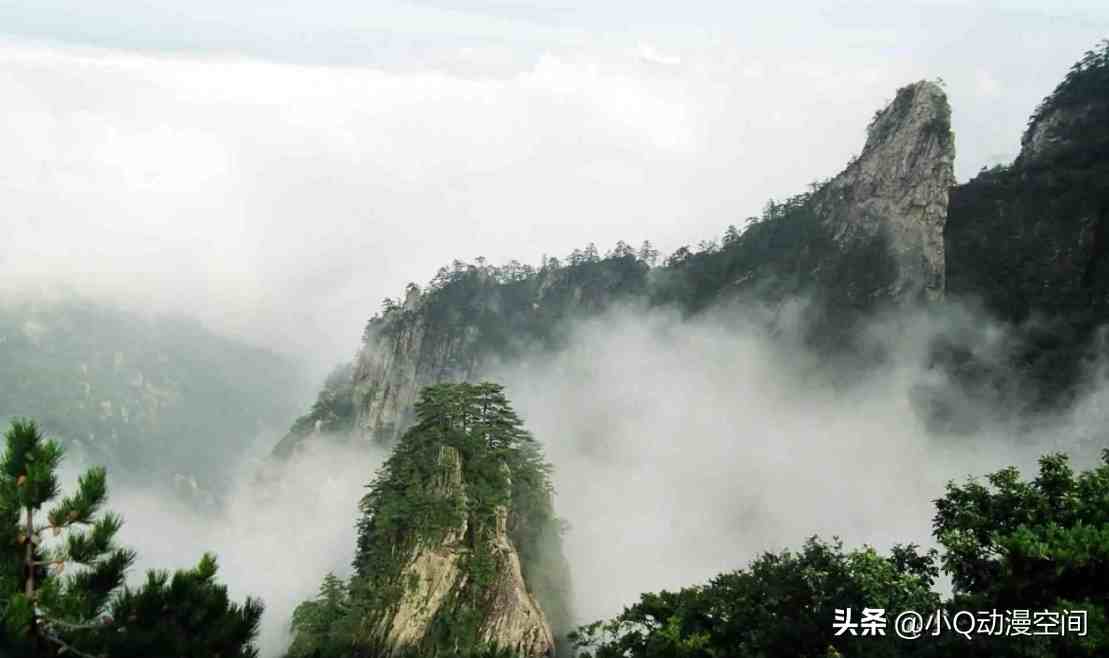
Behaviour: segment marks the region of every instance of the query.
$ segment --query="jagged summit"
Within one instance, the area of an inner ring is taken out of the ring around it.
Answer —
[[[392,547],[411,551],[394,576],[398,582],[416,585],[404,588],[389,611],[371,611],[365,643],[378,649],[382,656],[399,656],[415,647],[434,644],[436,632],[445,633],[437,625],[460,622],[473,624],[473,634],[468,641],[509,649],[524,657],[554,656],[554,636],[546,615],[525,582],[520,555],[508,532],[509,506],[503,504],[495,507],[491,518],[484,522],[461,513],[433,540],[418,541],[403,547],[403,538]],[[460,510],[473,503],[475,483],[465,480],[463,458],[458,448],[440,444],[432,477],[425,483],[427,496],[433,503]],[[482,567],[488,574],[484,583],[475,587],[475,571]],[[511,472],[502,465],[504,487],[511,490]],[[481,558],[488,562],[478,567]]]
[[[892,103],[877,112],[868,128],[865,146],[841,173],[812,192],[781,203],[770,216],[753,224],[730,247],[725,270],[735,292],[769,302],[801,294],[816,300],[827,315],[843,318],[884,305],[934,301],[944,297],[945,263],[943,236],[949,190],[953,183],[954,139],[950,129],[950,112],[946,97],[939,84],[923,81],[899,89]]]
[[[570,318],[596,314],[614,302],[636,298],[652,304],[676,305],[693,312],[731,298],[749,297],[772,302],[796,295],[811,295],[836,314],[847,315],[885,304],[902,304],[942,298],[945,284],[944,225],[953,173],[954,145],[946,96],[938,83],[923,81],[901,88],[892,102],[873,117],[862,152],[841,173],[815,191],[778,204],[742,232],[732,228],[718,247],[696,253],[681,248],[658,268],[648,245],[636,253],[624,244],[602,259],[593,248],[571,255],[566,266],[548,261],[538,270],[517,264],[495,269],[482,262],[442,270],[424,291],[410,284],[404,300],[388,301],[382,313],[371,319],[352,367],[332,378],[310,413],[298,421],[279,447],[279,454],[288,454],[318,426],[325,432],[353,431],[359,436],[389,444],[399,438],[413,420],[413,406],[421,387],[441,382],[474,380],[491,358],[510,358],[516,351],[557,343],[559,328]]]
[[[868,129],[868,137],[862,153],[842,173],[827,184],[814,201],[816,212],[832,232],[833,240],[844,256],[877,240],[886,242],[892,259],[884,289],[874,289],[871,294],[899,301],[918,299],[921,295],[930,300],[941,299],[945,288],[943,233],[949,190],[954,184],[954,141],[950,128],[950,110],[945,93],[936,82],[921,81],[899,89],[893,102],[876,114]]]
[[[361,503],[354,576],[348,585],[347,619],[327,621],[351,632],[345,656],[387,658],[476,656],[487,647],[522,658],[553,657],[556,632],[565,632],[569,614],[569,571],[561,550],[561,521],[553,514],[552,489],[539,445],[524,428],[497,384],[474,384],[445,384],[424,388],[416,407],[417,422],[405,433],[373,481]],[[299,645],[309,646],[318,628],[297,626]]]

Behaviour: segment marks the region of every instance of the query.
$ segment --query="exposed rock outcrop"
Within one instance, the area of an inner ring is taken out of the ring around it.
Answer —
[[[863,151],[840,174],[815,189],[773,209],[770,216],[750,226],[726,252],[728,276],[736,293],[772,301],[803,294],[821,301],[823,310],[841,316],[889,304],[908,304],[942,299],[945,287],[943,229],[947,210],[949,189],[953,184],[954,140],[950,130],[949,107],[942,89],[935,83],[923,81],[901,88],[892,103],[874,116]]]
[[[437,327],[433,321],[421,312],[420,304],[402,311],[368,334],[365,342],[355,359],[353,375],[353,398],[355,402],[355,427],[362,436],[382,442],[392,442],[406,429],[412,415],[412,406],[422,386],[445,381],[469,381],[475,373],[477,358],[474,348],[477,331],[474,326]]]
[[[954,184],[954,141],[950,129],[950,110],[944,92],[936,83],[922,81],[900,89],[892,104],[877,114],[868,130],[868,139],[860,156],[821,190],[814,200],[817,212],[833,233],[833,240],[847,258],[874,240],[885,239],[896,264],[884,294],[896,301],[913,300],[923,296],[929,300],[941,299],[945,289],[943,230],[947,213],[949,190]]]
[[[482,263],[440,271],[438,284],[423,292],[411,284],[403,302],[394,302],[370,322],[345,388],[329,385],[328,389],[349,391],[350,415],[336,421],[334,395],[322,395],[310,414],[299,420],[278,449],[283,454],[310,434],[315,420],[323,420],[325,428],[349,425],[361,439],[394,442],[411,423],[415,399],[422,387],[439,382],[475,380],[493,359],[505,359],[528,349],[556,344],[565,319],[595,314],[614,303],[635,298],[651,304],[673,304],[693,312],[732,297],[753,295],[765,302],[807,293],[823,299],[825,308],[852,313],[889,303],[902,304],[941,299],[945,284],[944,228],[954,155],[947,100],[939,85],[920,81],[899,90],[894,101],[874,116],[863,151],[843,172],[779,216],[764,217],[722,248],[670,259],[655,270],[647,246],[637,254],[622,246],[602,260],[587,251],[570,256],[568,264],[532,270],[518,265],[498,272]]]
[[[569,574],[561,548],[561,524],[553,512],[550,482],[538,446],[510,407],[499,386],[487,383],[432,386],[421,391],[416,424],[400,439],[363,500],[352,590],[360,629],[352,640],[360,656],[398,656],[447,657],[494,647],[524,658],[554,656],[556,629],[568,630]]]
[[[333,374],[310,413],[299,419],[275,452],[288,455],[299,442],[309,436],[316,420],[324,421],[324,431],[345,431],[352,428],[358,438],[385,443],[396,441],[412,422],[414,403],[422,387],[441,382],[474,380],[491,359],[504,358],[535,347],[548,346],[558,340],[559,328],[567,318],[595,314],[612,302],[645,293],[648,266],[631,255],[599,262],[583,261],[564,268],[555,266],[498,273],[489,267],[457,265],[447,284],[421,292],[415,285],[409,287],[404,303],[390,307],[370,321],[351,369],[339,369]],[[348,414],[338,419],[336,411]],[[341,405],[337,398],[346,395]]]
[[[384,654],[391,656],[426,642],[437,618],[455,618],[460,602],[457,595],[470,585],[466,562],[475,549],[486,549],[491,553],[493,580],[483,590],[480,606],[486,613],[480,623],[477,635],[481,641],[514,651],[521,656],[536,657],[554,655],[554,638],[550,625],[538,603],[525,584],[519,555],[508,535],[507,525],[508,507],[498,506],[497,521],[491,532],[471,531],[469,518],[463,515],[458,525],[446,531],[442,540],[433,544],[418,543],[401,569],[400,580],[408,584],[393,613],[380,618],[373,643],[381,647]],[[436,496],[447,499],[464,509],[467,492],[463,479],[461,457],[456,449],[444,445],[439,452],[437,472],[430,487]],[[481,547],[472,546],[473,541],[487,542]]]

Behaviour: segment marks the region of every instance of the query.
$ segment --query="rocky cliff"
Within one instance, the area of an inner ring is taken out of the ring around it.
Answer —
[[[712,243],[697,251],[683,248],[657,268],[649,243],[637,252],[621,244],[602,259],[591,245],[560,263],[552,259],[536,270],[516,264],[497,269],[482,262],[442,270],[425,290],[410,284],[404,301],[391,302],[370,321],[343,395],[349,395],[351,416],[337,420],[323,395],[314,410],[300,420],[278,450],[284,454],[319,427],[350,425],[359,438],[392,442],[411,424],[414,401],[420,388],[437,382],[474,380],[492,360],[558,344],[566,319],[594,314],[614,303],[634,299],[648,304],[675,305],[691,313],[733,298],[753,295],[765,302],[805,293],[821,300],[824,308],[856,312],[887,304],[910,304],[943,297],[945,276],[943,233],[954,155],[947,100],[939,85],[921,81],[899,90],[894,101],[874,115],[862,153],[841,173],[812,192],[775,205],[741,232],[731,228],[721,244]]]
[[[310,413],[299,420],[281,446],[286,453],[304,439],[331,431],[350,431],[356,438],[396,444],[393,457],[365,500],[351,600],[359,600],[357,641],[372,655],[451,655],[461,646],[502,645],[531,656],[544,655],[568,620],[565,574],[549,494],[519,485],[534,480],[535,460],[511,463],[475,447],[473,431],[445,441],[418,396],[425,385],[477,379],[493,361],[559,345],[570,319],[596,314],[618,302],[674,306],[691,315],[742,298],[770,304],[805,295],[821,313],[811,327],[834,344],[848,343],[854,322],[881,308],[978,300],[990,315],[1010,323],[1005,344],[985,362],[942,335],[932,351],[933,365],[951,373],[942,390],[921,393],[927,420],[958,426],[957,407],[1029,386],[1045,401],[1073,390],[1081,360],[1090,355],[1099,329],[1109,317],[1109,43],[1080,62],[1032,116],[1018,160],[953,188],[954,143],[946,98],[938,85],[923,81],[904,87],[870,124],[864,149],[839,175],[794,198],[770,203],[762,216],[696,249],[680,248],[659,267],[649,244],[635,252],[622,243],[602,258],[592,246],[561,263],[545,257],[541,268],[457,263],[441,271],[424,290],[410,284],[405,300],[390,301],[369,323],[355,362],[334,374]],[[996,408],[1019,413],[1022,407],[1006,404]]]
[[[500,387],[492,384],[446,384],[424,388],[416,405],[415,423],[400,439],[363,500],[349,601],[344,603],[353,621],[336,623],[351,632],[348,645],[359,656],[485,656],[487,651],[506,651],[527,658],[554,655],[556,633],[568,631],[569,571],[561,550],[561,522],[554,516],[548,466],[543,460],[540,448],[511,408]],[[311,647],[314,628],[298,629],[300,646]]]
[[[943,231],[947,213],[949,190],[954,184],[954,140],[950,128],[950,109],[944,93],[936,83],[922,81],[900,89],[891,105],[877,114],[868,129],[868,139],[860,156],[820,191],[812,201],[816,213],[831,233],[840,259],[849,259],[875,242],[884,242],[890,261],[888,278],[878,284],[871,294],[892,300],[903,301],[925,298],[933,301],[943,298],[945,286],[945,268]],[[859,281],[835,281],[832,285],[856,285]]]
[[[1055,405],[1074,389],[1099,328],[1109,319],[1109,52],[1108,45],[1086,55],[1032,115],[1016,162],[984,172],[956,187],[952,172],[955,150],[946,97],[938,84],[922,81],[901,88],[892,102],[873,116],[862,151],[841,173],[804,194],[769,204],[763,215],[696,249],[680,248],[658,267],[648,246],[637,253],[622,245],[602,259],[594,251],[576,252],[564,263],[546,260],[538,271],[517,265],[499,269],[480,263],[443,270],[423,292],[412,285],[404,302],[391,303],[370,322],[344,391],[350,411],[337,425],[349,424],[360,438],[394,441],[409,423],[416,393],[424,384],[475,379],[491,360],[558,343],[566,319],[595,313],[618,301],[675,306],[691,314],[740,298],[774,304],[800,295],[810,300],[809,338],[823,349],[850,347],[856,321],[883,307],[951,299],[981,304],[990,316],[1014,325],[1013,340],[995,373],[1022,391],[1017,396]],[[936,355],[936,363],[975,375],[987,389],[998,383],[958,350]],[[285,448],[302,440],[318,420],[335,416],[312,412],[285,438]]]
[[[892,103],[874,115],[863,150],[840,174],[810,192],[772,206],[719,253],[690,258],[692,265],[715,272],[716,301],[733,294],[752,295],[764,301],[805,294],[837,314],[943,298],[945,275],[943,232],[949,189],[953,184],[954,140],[950,130],[948,102],[941,88],[934,83],[923,81],[901,88]]]
[[[493,528],[471,527],[472,520],[464,512],[435,542],[417,542],[399,569],[399,580],[406,584],[394,608],[373,618],[365,642],[378,648],[382,656],[400,655],[414,647],[426,646],[438,630],[437,625],[480,616],[473,637],[479,644],[495,646],[525,657],[554,655],[554,637],[549,622],[524,580],[519,553],[508,535],[508,504],[495,507]],[[463,477],[463,466],[458,449],[441,445],[435,465],[437,469],[428,485],[431,496],[451,507],[464,511],[471,494]],[[470,567],[476,553],[486,554],[487,581],[470,601],[462,593],[472,589]],[[510,476],[505,468],[506,485],[511,488]]]

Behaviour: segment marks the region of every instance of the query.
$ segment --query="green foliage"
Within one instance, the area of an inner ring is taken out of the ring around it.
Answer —
[[[416,548],[438,546],[449,538],[460,555],[459,565],[465,575],[464,584],[450,591],[431,622],[423,644],[409,648],[413,656],[453,655],[500,656],[497,649],[484,646],[478,635],[486,615],[486,591],[505,567],[492,545],[500,522],[519,552],[525,580],[544,608],[568,622],[566,583],[569,575],[560,548],[560,523],[553,513],[548,466],[535,439],[526,430],[497,384],[440,384],[423,389],[415,410],[416,422],[403,436],[370,485],[361,505],[354,575],[347,585],[332,576],[326,578],[316,599],[300,604],[294,617],[291,656],[346,656],[351,650],[374,653],[381,639],[375,630],[388,625],[402,595],[423,583],[403,568]]]
[[[145,584],[136,589],[126,588],[111,604],[107,623],[103,631],[89,640],[96,653],[111,656],[160,656],[179,658],[206,658],[213,655],[231,658],[254,658],[259,654],[252,644],[264,608],[259,600],[249,598],[241,605],[231,602],[226,587],[215,580],[217,567],[214,555],[205,554],[194,569],[176,571],[172,577],[165,571],[149,571]]]
[[[720,575],[705,585],[645,595],[612,621],[589,624],[571,636],[585,658],[647,657],[734,658],[749,656],[822,656],[832,647],[845,655],[887,655],[904,643],[893,637],[834,637],[831,625],[836,608],[884,607],[892,619],[892,611],[933,609],[939,606],[939,597],[930,589],[937,573],[932,552],[920,554],[913,546],[895,548],[890,557],[880,556],[870,547],[845,553],[840,542],[828,544],[813,537],[798,552],[766,553],[746,569]]]
[[[1088,360],[1100,327],[1109,321],[1109,41],[1086,54],[1034,114],[1024,138],[1024,150],[1012,164],[981,171],[974,179],[952,189],[945,232],[947,289],[949,296],[979,301],[988,312],[1007,322],[1028,325],[1015,331],[1014,344],[1000,370],[1006,378],[1015,370],[1037,407],[1066,403]],[[984,386],[997,388],[999,377],[992,377]]]
[[[646,273],[658,253],[647,242],[637,254],[622,241],[602,259],[592,244],[569,255],[564,266],[556,259],[545,259],[542,267],[537,269],[514,261],[503,267],[493,266],[478,258],[474,264],[455,260],[450,268],[441,268],[424,290],[410,285],[409,296],[416,304],[394,302],[369,321],[363,339],[370,342],[376,336],[391,336],[403,331],[410,322],[418,317],[424,322],[430,338],[465,340],[467,330],[474,334],[470,352],[478,355],[493,351],[508,353],[520,346],[513,343],[523,336],[526,343],[549,344],[560,337],[550,331],[555,321],[604,308],[610,301],[644,292]],[[467,363],[458,363],[457,368],[465,370]]]
[[[718,576],[705,585],[646,595],[614,619],[585,625],[571,635],[583,658],[739,658],[770,656],[949,657],[1023,656],[1033,658],[1102,656],[1109,640],[1109,452],[1105,450],[1104,465],[1076,475],[1063,455],[1043,456],[1038,477],[1026,482],[1013,467],[989,475],[985,485],[973,480],[963,485],[949,484],[945,496],[936,501],[935,534],[944,551],[940,563],[954,583],[954,595],[944,602],[932,588],[939,573],[936,550],[921,554],[914,546],[897,546],[885,557],[868,548],[844,552],[840,544],[810,539],[800,552],[767,553],[743,569]],[[1087,611],[1088,635],[1010,637],[977,635],[970,642],[952,633],[906,641],[898,640],[890,627],[883,638],[833,634],[834,609],[884,608],[890,624],[899,612],[1006,610]]]
[[[1082,58],[1071,67],[1064,79],[1039,105],[1029,119],[1026,137],[1051,113],[1058,110],[1080,106],[1104,94],[1109,87],[1109,39],[1101,41],[1098,48],[1087,51]]]
[[[355,416],[353,391],[353,363],[348,363],[337,366],[326,378],[323,386],[309,412],[295,420],[289,432],[274,449],[274,454],[278,456],[288,456],[300,440],[316,432],[342,435],[352,430]]]
[[[0,616],[0,655],[7,651],[47,658],[65,653],[81,656],[143,656],[149,658],[253,657],[257,654],[251,645],[261,613],[261,604],[250,599],[241,607],[229,601],[225,587],[215,582],[215,557],[206,554],[195,570],[176,573],[171,581],[166,573],[152,571],[145,586],[135,591],[123,586],[125,574],[135,559],[135,552],[117,546],[114,540],[123,520],[103,510],[108,491],[105,470],[98,466],[79,477],[76,492],[62,498],[56,472],[63,454],[59,444],[45,439],[33,421],[16,419],[5,435],[5,450],[0,461]]]
[[[1104,465],[1076,476],[1064,454],[1052,454],[1041,457],[1038,477],[1030,481],[1024,481],[1013,467],[989,475],[985,484],[972,480],[962,485],[949,484],[945,496],[936,501],[935,534],[946,550],[943,559],[944,570],[951,575],[957,607],[983,607],[1088,610],[1092,634],[1107,635],[1109,619],[1105,617],[1109,576],[1109,450],[1104,451]],[[1090,655],[1080,648],[1056,642],[1044,642],[1054,651],[1061,651],[1069,655]]]
[[[175,316],[151,319],[116,309],[78,301],[18,303],[0,299],[0,423],[15,417],[34,417],[44,430],[57,437],[69,454],[83,453],[89,462],[107,464],[121,477],[158,479],[185,472],[210,485],[221,478],[229,448],[247,449],[261,422],[279,422],[295,415],[301,388],[298,368],[280,356],[217,336],[195,323]]]

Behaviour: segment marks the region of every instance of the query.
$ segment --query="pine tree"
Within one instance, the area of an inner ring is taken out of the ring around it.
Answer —
[[[734,224],[729,225],[723,237],[723,245],[727,247],[737,242],[740,238],[740,233]]]
[[[122,585],[125,572],[135,559],[133,551],[116,547],[113,540],[122,522],[117,515],[100,512],[107,493],[105,469],[93,468],[80,477],[76,494],[61,499],[46,513],[45,524],[41,523],[41,510],[60,495],[56,471],[63,453],[57,442],[44,440],[34,421],[15,420],[6,434],[6,450],[0,463],[0,503],[6,536],[4,562],[5,640],[43,656],[71,647],[63,637],[70,630],[84,631],[102,622],[101,617],[113,591]],[[63,579],[62,571],[69,565],[80,565],[85,568]],[[66,536],[59,541],[51,541],[64,532]]]
[[[257,632],[263,609],[260,601],[248,597],[243,605],[230,602],[226,586],[216,583],[217,564],[214,555],[204,554],[196,567],[190,570],[179,570],[171,577],[166,571],[149,571],[144,585],[136,589],[125,587],[110,607],[109,622],[104,631],[88,639],[99,655],[110,656],[134,656],[174,658],[255,658],[258,653],[252,642]]]
[[[256,633],[263,606],[251,598],[242,607],[229,602],[225,587],[215,583],[216,558],[206,554],[194,570],[176,572],[171,581],[165,572],[151,572],[145,585],[135,590],[123,586],[125,574],[136,558],[134,551],[116,546],[115,537],[123,522],[119,516],[102,510],[107,498],[106,469],[95,466],[79,477],[76,493],[62,498],[57,472],[64,451],[54,440],[46,440],[32,420],[14,420],[5,435],[6,447],[0,465],[0,654],[50,658],[63,654],[84,657],[198,658],[217,655],[226,658],[251,658],[257,654],[251,643]]]
[[[287,652],[288,658],[312,658],[316,656],[340,655],[343,651],[351,648],[350,634],[345,631],[346,622],[353,621],[348,618],[351,607],[346,583],[332,573],[328,573],[321,584],[317,598],[300,603],[294,611],[290,628],[293,634],[293,640]]]
[[[639,260],[646,264],[650,267],[654,267],[657,263],[659,254],[658,250],[654,248],[650,241],[644,241],[641,246],[638,255]]]

